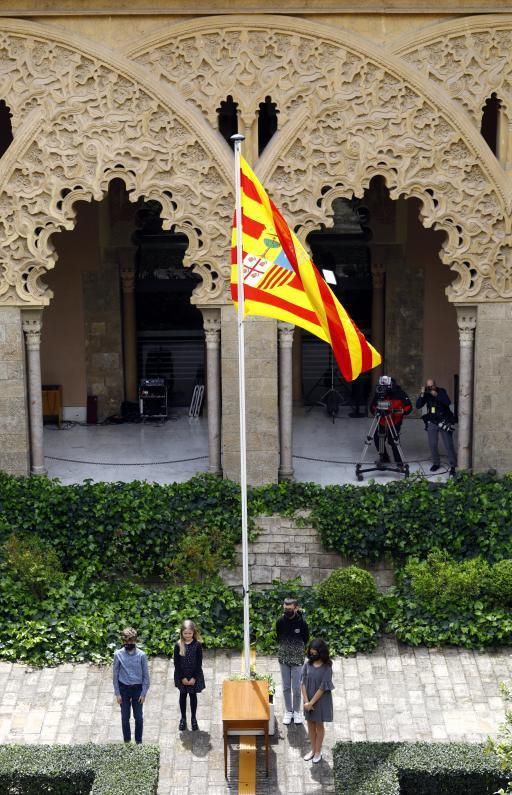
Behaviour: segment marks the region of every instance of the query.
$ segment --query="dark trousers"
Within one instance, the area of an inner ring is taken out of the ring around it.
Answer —
[[[119,688],[122,699],[121,706],[121,716],[123,736],[125,742],[130,742],[131,738],[130,717],[132,710],[135,721],[135,742],[139,744],[142,742],[143,726],[143,705],[138,701],[142,691],[142,684],[133,685],[129,685],[119,682]]]
[[[400,454],[391,434],[386,428],[379,425],[374,435],[375,447],[379,453],[379,444],[381,435],[384,436],[383,452],[384,460],[390,460],[386,449],[385,442],[387,441],[391,448],[395,462],[400,464],[401,462]],[[395,433],[399,441],[399,439],[401,424],[394,426]]]

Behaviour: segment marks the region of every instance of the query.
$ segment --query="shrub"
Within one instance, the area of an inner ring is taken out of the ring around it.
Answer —
[[[512,557],[512,537],[510,531],[510,517],[512,513],[512,478],[499,479],[488,475],[461,474],[443,484],[431,484],[425,478],[413,477],[385,485],[371,483],[363,489],[354,485],[325,487],[309,506],[312,510],[311,521],[320,533],[325,547],[356,559],[376,560],[387,554],[399,560],[413,555],[423,559],[434,548],[442,548],[458,559],[480,555],[490,562]]]
[[[512,560],[508,559],[497,562],[491,569],[488,585],[489,592],[496,603],[508,606],[512,606]]]
[[[512,700],[512,690],[502,682],[501,687],[501,693],[506,703],[505,720],[500,726],[497,738],[489,738],[485,748],[486,752],[496,756],[501,769],[508,774],[508,782],[506,788],[501,788],[496,795],[505,795],[505,793],[512,793],[512,711],[509,706]]]
[[[61,566],[59,558],[52,546],[35,535],[27,536],[18,536],[12,533],[3,544],[2,553],[6,571],[15,577],[22,586],[30,591],[39,598],[46,594],[51,587],[59,582],[61,578]]]
[[[430,553],[425,561],[410,560],[403,569],[403,577],[409,580],[409,585],[413,598],[420,607],[435,613],[441,613],[452,609],[461,610],[471,605],[478,598],[487,596],[491,570],[489,564],[478,557],[460,562],[453,560],[445,551],[435,550]]]
[[[504,572],[511,569],[504,561],[492,566],[480,558],[462,561],[455,561],[442,552],[437,551],[430,554],[426,561],[410,560],[399,574],[397,591],[386,596],[389,612],[388,629],[396,633],[398,639],[414,645],[422,643],[429,645],[453,644],[471,648],[480,648],[490,645],[509,644],[512,640],[512,611],[504,601],[496,586]]]
[[[165,578],[177,583],[192,582],[202,582],[216,576],[221,568],[232,564],[235,556],[235,546],[238,540],[238,528],[236,533],[224,531],[214,527],[202,528],[193,527],[183,536],[179,540],[172,554],[167,561],[162,563],[162,570]]]
[[[365,610],[359,610],[352,607],[324,606],[320,599],[318,589],[304,586],[297,581],[286,582],[274,582],[272,589],[251,593],[251,632],[258,651],[264,654],[275,654],[277,650],[277,643],[275,635],[275,623],[280,614],[280,607],[285,596],[293,595],[297,598],[309,627],[311,636],[323,638],[329,645],[331,653],[344,655],[373,649],[377,645],[384,616],[381,600],[374,600]]]
[[[320,601],[323,605],[352,610],[356,612],[362,612],[377,601],[379,596],[374,579],[370,573],[356,566],[350,566],[345,568],[340,568],[332,572],[320,585],[318,589]]]
[[[0,746],[0,791],[6,795],[39,795],[44,792],[54,795],[87,795],[132,795],[135,781],[137,795],[156,795],[159,775],[159,748],[149,745],[128,747],[121,745],[101,745],[88,744],[75,746],[24,746],[16,745]]]
[[[335,791],[338,795],[440,795],[491,795],[506,782],[495,756],[485,754],[483,746],[463,743],[390,743],[357,742],[357,743],[337,743],[333,751]]]

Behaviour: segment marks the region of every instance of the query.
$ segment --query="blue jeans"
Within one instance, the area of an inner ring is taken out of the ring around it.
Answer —
[[[143,705],[138,701],[142,691],[142,684],[132,685],[126,685],[119,681],[119,688],[122,699],[121,706],[121,716],[123,736],[125,742],[130,742],[131,738],[130,719],[131,709],[135,720],[135,742],[139,744],[142,742],[143,724]]]

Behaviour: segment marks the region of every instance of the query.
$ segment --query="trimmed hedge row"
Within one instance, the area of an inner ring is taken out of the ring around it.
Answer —
[[[355,743],[337,743],[333,750],[335,792],[339,795],[494,795],[500,786],[506,788],[508,780],[494,755],[485,753],[483,745],[459,743],[386,743],[359,742]]]
[[[40,795],[44,793],[55,795],[102,795],[131,795],[135,791],[140,795],[156,795],[159,775],[159,749],[155,746],[94,745],[94,744],[69,746],[34,746],[14,745],[0,746],[0,792],[6,795]]]

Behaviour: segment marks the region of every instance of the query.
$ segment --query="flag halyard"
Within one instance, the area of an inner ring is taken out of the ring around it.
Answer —
[[[300,326],[330,344],[343,377],[349,381],[356,379],[359,374],[376,366],[381,362],[380,354],[369,344],[363,334],[355,325],[311,260],[304,248],[243,158],[241,158],[242,240],[243,256],[244,314],[267,316]],[[236,222],[233,226],[231,283],[232,298],[236,304],[238,296],[237,277]]]

